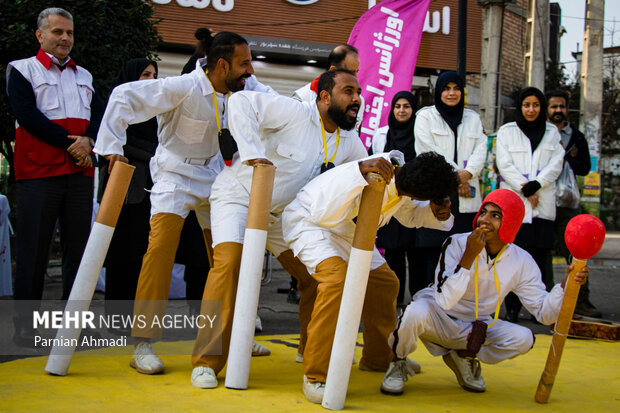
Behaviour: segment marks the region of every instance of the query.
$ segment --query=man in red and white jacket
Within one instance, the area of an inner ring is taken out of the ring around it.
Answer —
[[[17,197],[17,262],[14,295],[20,316],[16,318],[15,341],[25,345],[33,345],[32,330],[28,331],[32,324],[28,322],[28,309],[20,308],[19,300],[41,300],[43,291],[43,282],[48,260],[49,247],[57,219],[61,229],[63,299],[68,298],[89,234],[92,210],[94,170],[91,157],[91,151],[103,112],[103,103],[95,93],[92,75],[68,57],[73,45],[73,20],[71,14],[61,8],[47,8],[38,15],[36,35],[41,47],[37,55],[29,58],[10,62],[7,69],[7,94],[16,119],[15,166]]]

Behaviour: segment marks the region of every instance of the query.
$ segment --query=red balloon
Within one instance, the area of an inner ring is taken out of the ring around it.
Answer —
[[[567,225],[565,232],[565,241],[568,249],[574,257],[582,260],[586,260],[597,254],[603,245],[605,238],[605,228],[601,220],[594,216],[587,214],[581,214],[571,219]]]

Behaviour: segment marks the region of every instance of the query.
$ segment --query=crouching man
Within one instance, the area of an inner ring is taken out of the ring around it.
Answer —
[[[303,391],[308,401],[322,403],[326,378],[351,247],[356,227],[354,220],[358,213],[363,189],[368,184],[364,176],[368,171],[378,171],[388,183],[394,175],[394,180],[386,185],[379,225],[385,225],[393,216],[407,227],[426,227],[447,230],[451,229],[454,219],[450,213],[450,202],[446,198],[457,190],[456,172],[441,155],[431,152],[422,154],[405,164],[403,154],[397,150],[374,157],[341,165],[326,172],[309,182],[297,195],[296,199],[285,208],[283,215],[283,227],[284,239],[318,283],[317,294],[307,331],[307,342],[303,357],[304,368]],[[386,372],[392,357],[387,338],[396,326],[396,302],[399,280],[375,248],[373,254],[367,289],[361,317],[364,327],[364,347],[359,369]],[[404,366],[412,373],[420,368],[415,362],[404,360]],[[392,163],[405,166],[394,168]]]
[[[382,382],[381,391],[387,394],[401,394],[407,381],[406,356],[417,349],[417,338],[421,339],[431,354],[437,356],[442,355],[445,363],[454,372],[461,387],[469,392],[485,392],[486,386],[481,374],[480,361],[492,364],[527,353],[535,343],[533,333],[527,328],[498,319],[500,304],[509,292],[514,292],[532,315],[542,324],[552,324],[557,320],[564,294],[564,286],[572,266],[568,267],[562,282],[548,292],[541,280],[540,271],[532,257],[525,251],[512,243],[521,225],[524,213],[524,204],[513,191],[498,188],[485,198],[473,224],[474,232],[454,235],[445,241],[436,273],[437,279],[432,286],[418,292],[404,312],[398,328],[389,339],[395,356]],[[575,276],[577,283],[584,284],[588,274],[588,266]]]

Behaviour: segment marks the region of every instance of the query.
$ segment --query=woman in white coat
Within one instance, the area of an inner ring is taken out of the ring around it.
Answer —
[[[554,242],[553,232],[556,209],[555,202],[555,182],[561,172],[564,153],[559,133],[556,127],[546,121],[546,99],[541,91],[533,87],[527,87],[520,92],[517,104],[517,120],[501,127],[497,135],[496,164],[500,174],[500,187],[510,189],[519,195],[525,204],[525,217],[514,243],[530,253],[541,270],[542,280],[549,291],[553,286],[553,272],[551,254]],[[508,295],[506,299],[507,315],[508,320],[516,323],[521,305],[516,296]]]
[[[389,266],[396,274],[400,283],[397,301],[399,307],[404,305],[404,294],[407,278],[407,262],[409,275],[409,291],[412,297],[419,290],[425,288],[428,284],[425,273],[421,273],[414,263],[418,261],[415,248],[416,229],[405,227],[395,219],[391,219],[388,224],[378,229],[376,246],[385,250],[384,257]],[[388,119],[388,125],[377,130],[373,138],[370,152],[375,154],[397,150],[403,153],[405,157],[405,162],[410,162],[416,155],[414,144],[414,124],[417,105],[414,95],[410,91],[403,90],[395,94],[392,100],[391,110]]]
[[[443,241],[451,234],[471,231],[473,220],[481,204],[480,187],[478,181],[479,174],[483,170],[486,159],[487,138],[484,133],[479,115],[473,111],[464,108],[464,80],[455,72],[449,71],[441,74],[436,81],[433,106],[426,107],[417,112],[414,131],[415,139],[415,150],[417,154],[433,151],[442,155],[457,171],[459,181],[458,194],[452,197],[452,213],[455,217],[454,227],[450,233],[422,228],[417,231],[416,248],[423,248],[427,260],[426,265],[429,284],[433,280]],[[424,261],[417,264],[425,266]]]

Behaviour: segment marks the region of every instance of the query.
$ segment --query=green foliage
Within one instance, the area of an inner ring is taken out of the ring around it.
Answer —
[[[566,89],[568,82],[568,76],[564,72],[564,65],[556,65],[548,67],[545,73],[545,91],[553,90],[558,89]]]
[[[35,35],[37,17],[40,11],[48,7],[61,7],[70,12],[74,19],[75,41],[71,56],[77,64],[84,67],[92,73],[99,93],[106,100],[115,77],[125,61],[137,57],[155,57],[153,52],[161,41],[155,26],[158,21],[151,19],[155,9],[144,0],[16,0],[3,2],[0,19],[0,84],[6,85],[6,67],[9,62],[35,55],[39,48]],[[0,93],[0,152],[6,156],[12,166],[12,153],[10,143],[14,138],[14,120],[6,93]]]

